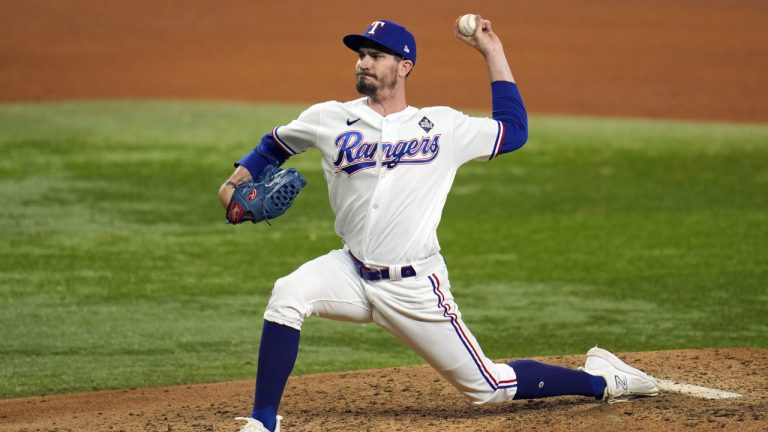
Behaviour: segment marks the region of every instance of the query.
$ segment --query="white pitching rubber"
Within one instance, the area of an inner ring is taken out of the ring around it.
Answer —
[[[679,383],[674,381],[657,379],[658,385],[660,391],[665,392],[682,394],[704,399],[722,399],[743,397],[742,395],[737,393],[729,392],[717,389],[683,383]]]

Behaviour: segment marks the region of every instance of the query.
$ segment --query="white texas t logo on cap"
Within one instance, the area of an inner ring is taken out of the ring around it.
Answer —
[[[371,30],[367,33],[370,34],[374,34],[378,27],[386,25],[385,24],[385,23],[381,21],[374,21],[371,25]]]

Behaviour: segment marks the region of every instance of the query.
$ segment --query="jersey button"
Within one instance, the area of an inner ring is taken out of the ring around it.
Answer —
[[[378,209],[379,207],[379,205],[378,204],[374,204],[373,207],[374,209]]]

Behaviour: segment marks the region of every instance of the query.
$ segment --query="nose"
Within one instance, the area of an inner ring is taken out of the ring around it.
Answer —
[[[370,67],[371,63],[370,56],[366,55],[365,55],[360,58],[359,58],[357,63],[358,67],[358,69],[363,70],[368,70]]]

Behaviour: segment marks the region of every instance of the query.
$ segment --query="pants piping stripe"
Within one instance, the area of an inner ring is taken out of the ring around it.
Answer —
[[[450,305],[445,303],[445,297],[440,288],[440,281],[435,273],[428,277],[433,287],[433,291],[437,297],[438,301],[438,307],[444,310],[443,315],[451,320],[454,330],[476,365],[481,375],[493,390],[501,388],[509,388],[517,386],[516,379],[497,381],[493,375],[487,369],[481,357],[466,335],[461,325],[458,317],[455,313],[450,311]]]

